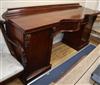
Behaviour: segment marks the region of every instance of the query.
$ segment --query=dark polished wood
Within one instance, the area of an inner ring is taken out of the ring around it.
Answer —
[[[95,10],[91,10],[83,7],[77,3],[75,4],[71,4],[53,5],[41,6],[31,7],[27,7],[8,9],[3,15],[4,20],[5,18],[5,23],[1,22],[1,26],[4,31],[3,32],[7,43],[11,53],[24,67],[24,70],[21,75],[21,79],[25,81],[23,82],[27,82],[34,78],[35,78],[46,71],[51,68],[50,60],[51,56],[52,45],[53,41],[53,37],[57,34],[61,32],[65,33],[64,34],[62,41],[63,42],[68,45],[72,47],[77,50],[79,50],[83,47],[88,44],[89,40],[89,38],[93,24],[97,16],[100,12],[99,12]]]

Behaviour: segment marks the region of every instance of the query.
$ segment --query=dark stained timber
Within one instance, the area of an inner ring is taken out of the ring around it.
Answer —
[[[93,10],[88,9],[81,6],[77,3],[75,4],[67,4],[51,5],[41,6],[27,7],[15,8],[9,9],[2,15],[5,20],[5,22],[0,21],[1,26],[3,31],[2,31],[5,37],[6,42],[12,55],[24,66],[24,70],[21,74],[21,78],[24,82],[25,83],[29,82],[30,80],[35,78],[38,77],[38,76],[51,68],[50,60],[51,56],[52,45],[53,41],[53,37],[57,34],[61,32],[65,33],[64,34],[62,41],[63,42],[68,45],[72,47],[77,50],[79,50],[89,43],[89,39],[92,27],[95,20],[97,16],[100,12]]]

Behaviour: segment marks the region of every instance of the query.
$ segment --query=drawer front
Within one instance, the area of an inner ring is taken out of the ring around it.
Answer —
[[[60,29],[66,32],[73,32],[81,30],[80,29],[80,22],[78,21],[61,21],[60,24]]]
[[[80,30],[80,23],[81,25],[80,21],[62,21],[56,24],[52,27],[54,34],[61,32],[75,32]]]

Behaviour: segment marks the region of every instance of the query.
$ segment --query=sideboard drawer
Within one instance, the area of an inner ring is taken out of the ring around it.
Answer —
[[[68,21],[70,20],[66,21],[68,20],[64,20],[60,22],[60,27],[63,31],[68,32],[73,32],[81,30],[80,29],[80,21]]]

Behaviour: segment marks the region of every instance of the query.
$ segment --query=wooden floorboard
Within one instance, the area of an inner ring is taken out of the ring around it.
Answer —
[[[80,84],[89,85],[93,85],[94,82],[90,79],[91,75],[94,70],[95,68],[96,70],[96,68],[100,63],[100,56],[96,61],[90,68],[86,73],[76,84],[77,85],[82,85]]]
[[[81,79],[83,76],[90,68],[100,56],[100,45],[98,46],[97,47],[97,48],[93,50],[90,54],[83,59],[74,67],[72,68],[74,69],[69,70],[71,71],[66,74],[60,79],[56,82],[55,83],[54,85],[94,85],[89,82],[90,77],[86,75],[85,78],[84,77],[82,81]],[[79,84],[76,83],[80,80],[81,80]],[[97,63],[100,64],[100,61]],[[91,73],[92,72],[88,73],[91,74]],[[88,79],[85,79],[86,78]]]
[[[71,57],[76,53],[77,53],[77,51],[70,47],[60,42],[61,43],[59,43],[56,45],[55,46],[52,50],[51,61],[52,67],[55,67],[61,64],[65,61],[69,59]]]
[[[51,54],[52,58],[51,56],[51,62],[50,62],[53,66],[54,67],[55,67],[62,63],[68,59],[77,52],[77,51],[72,48],[71,48],[68,46],[60,42],[60,43],[55,44],[53,47],[52,52],[52,56]],[[12,81],[7,83],[6,85],[23,85],[21,81],[17,78],[18,79],[12,80]],[[91,40],[91,44],[92,43],[96,45],[100,44],[99,43],[95,41]],[[53,82],[52,84],[54,84]]]
[[[77,54],[77,51],[70,47],[60,42],[54,45],[53,46],[51,58],[51,62],[50,63],[52,64],[52,68],[53,68],[59,65],[70,58],[71,56],[72,58],[72,54],[73,56],[76,52]],[[7,83],[6,85],[23,85],[21,81],[18,79],[16,79],[12,81]]]

